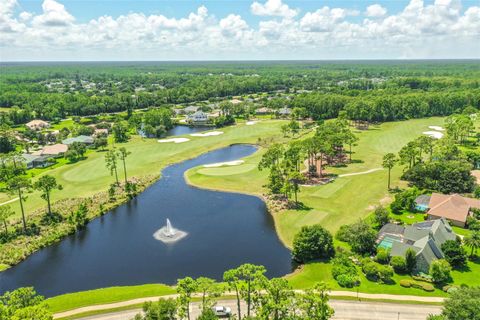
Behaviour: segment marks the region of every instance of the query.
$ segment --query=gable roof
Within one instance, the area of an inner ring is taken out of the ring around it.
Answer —
[[[441,217],[456,221],[460,221],[465,223],[469,214],[471,208],[480,208],[480,200],[463,197],[457,194],[450,195],[446,195],[435,193],[433,193],[430,200],[429,205],[430,209],[427,214],[431,215]]]
[[[383,232],[385,233],[398,235],[400,237],[389,237],[396,241],[392,242],[391,254],[393,256],[404,256],[406,252],[409,248],[413,249],[417,254],[417,256],[421,255],[429,264],[434,260],[443,258],[444,256],[440,246],[448,240],[455,240],[456,236],[446,219],[442,218],[441,219],[422,222],[404,227],[403,232],[399,225],[389,224],[385,225],[380,231],[380,236]]]
[[[90,136],[81,135],[76,137],[66,139],[61,142],[64,144],[69,145],[75,142],[86,143],[93,143],[94,141],[94,139]]]
[[[41,150],[33,153],[35,155],[42,155],[40,156],[47,155],[58,155],[64,153],[68,150],[68,146],[64,144],[56,144],[52,145],[46,146]]]

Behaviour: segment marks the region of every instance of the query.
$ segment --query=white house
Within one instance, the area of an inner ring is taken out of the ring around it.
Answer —
[[[198,111],[186,117],[188,122],[192,122],[194,124],[205,124],[208,120],[208,115],[202,111]]]

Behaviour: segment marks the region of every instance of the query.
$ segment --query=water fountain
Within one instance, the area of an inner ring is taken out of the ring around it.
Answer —
[[[167,217],[166,221],[166,225],[161,228],[158,230],[153,234],[154,238],[161,241],[165,243],[173,243],[178,241],[187,236],[187,233],[183,231],[173,228],[169,219]]]

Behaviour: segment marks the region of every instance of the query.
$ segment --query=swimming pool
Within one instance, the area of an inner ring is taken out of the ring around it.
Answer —
[[[378,248],[387,249],[391,249],[394,241],[398,241],[396,239],[386,236],[385,236],[380,243],[379,242]]]

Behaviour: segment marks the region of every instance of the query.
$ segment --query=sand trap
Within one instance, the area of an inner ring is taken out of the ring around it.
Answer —
[[[223,162],[210,164],[204,165],[204,167],[209,168],[219,167],[224,166],[234,166],[239,165],[244,163],[244,160],[234,160],[236,161]]]
[[[169,139],[162,139],[157,141],[160,143],[168,143],[172,142],[177,143],[181,143],[186,142],[191,140],[187,138],[171,138]]]
[[[443,127],[439,126],[430,126],[427,128],[432,129],[438,131],[444,131],[445,129]]]
[[[426,131],[422,133],[436,139],[440,139],[445,135],[441,132],[435,131]]]
[[[188,121],[186,119],[182,119],[178,121],[181,123],[185,123]]]
[[[190,134],[190,136],[198,137],[202,137],[215,136],[223,134],[223,132],[219,131],[211,131],[213,132],[202,133],[198,133]]]
[[[246,125],[254,125],[259,122],[257,121],[248,121],[247,120]]]

